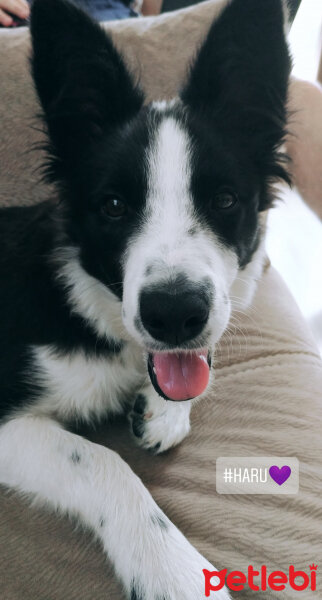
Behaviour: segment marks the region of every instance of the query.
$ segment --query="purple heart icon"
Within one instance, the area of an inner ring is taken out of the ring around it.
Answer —
[[[270,467],[269,472],[270,475],[273,480],[280,486],[284,484],[290,476],[291,474],[291,469],[289,466],[285,465],[283,467],[279,468],[279,467],[275,465]]]

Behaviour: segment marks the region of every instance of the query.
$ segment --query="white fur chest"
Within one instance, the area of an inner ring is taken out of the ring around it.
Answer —
[[[36,379],[43,389],[43,393],[36,399],[31,408],[34,413],[55,415],[64,420],[89,420],[110,413],[122,413],[124,401],[134,398],[139,389],[144,383],[147,373],[142,354],[139,348],[131,344],[126,344],[122,351],[118,354],[109,358],[89,358],[81,351],[64,356],[60,355],[50,346],[38,346],[33,348]]]

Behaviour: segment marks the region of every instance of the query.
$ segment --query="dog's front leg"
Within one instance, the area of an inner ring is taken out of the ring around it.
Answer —
[[[190,419],[191,401],[176,402],[164,399],[157,394],[151,384],[147,383],[145,387],[141,390],[135,401],[133,408],[129,416],[132,430],[138,444],[144,448],[152,450],[156,453],[162,452],[173,446],[179,444],[188,434],[190,430]]]
[[[56,422],[46,418],[27,416],[13,419],[0,427],[0,483],[32,495],[35,499],[63,512],[75,515],[94,531],[114,565],[129,598],[144,600],[199,600],[204,595],[203,568],[213,570],[212,566],[199,554],[161,511],[139,479],[115,452],[90,442],[61,428]],[[224,591],[217,593],[217,598],[227,600],[228,594]]]

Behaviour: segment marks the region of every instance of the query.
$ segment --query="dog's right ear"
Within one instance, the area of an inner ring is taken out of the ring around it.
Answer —
[[[191,69],[187,83],[182,92],[181,96],[185,104],[197,114],[209,118],[209,123],[216,123],[216,128],[221,130],[226,139],[230,139],[242,149],[243,153],[249,155],[258,169],[261,180],[280,178],[289,180],[279,153],[279,148],[284,139],[287,115],[286,107],[290,66],[290,58],[284,32],[284,4],[282,0],[229,0],[218,18],[213,22],[205,41],[201,46]]]
[[[44,111],[51,143],[51,152],[56,160],[56,171],[62,174],[79,170],[80,159],[86,159],[93,143],[101,138],[104,132],[111,130],[136,114],[142,106],[143,95],[133,81],[113,43],[103,29],[82,11],[66,0],[34,0],[31,16],[31,31],[33,51],[32,62],[33,75],[37,91]]]

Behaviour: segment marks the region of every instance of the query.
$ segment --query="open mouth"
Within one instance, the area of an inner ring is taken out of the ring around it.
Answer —
[[[195,351],[170,353],[165,352],[159,353],[148,354],[148,370],[152,384],[158,394],[167,400],[182,401],[195,398],[203,393],[207,386],[209,381],[211,362],[210,352],[206,349],[200,349]]]

